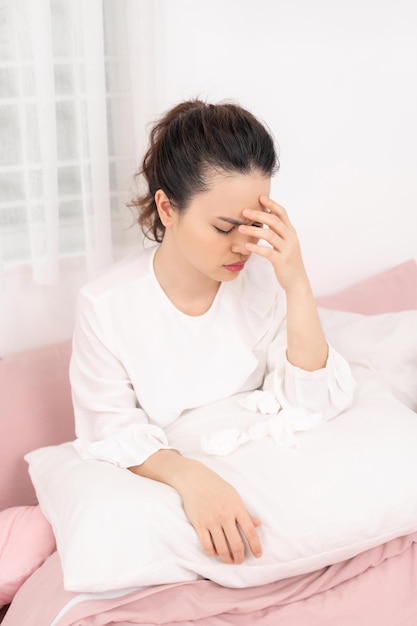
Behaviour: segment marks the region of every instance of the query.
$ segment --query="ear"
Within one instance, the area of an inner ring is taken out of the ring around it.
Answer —
[[[168,228],[173,225],[176,221],[177,217],[177,211],[173,208],[169,199],[165,192],[161,189],[158,189],[155,194],[154,198],[158,213],[161,221],[164,227]]]

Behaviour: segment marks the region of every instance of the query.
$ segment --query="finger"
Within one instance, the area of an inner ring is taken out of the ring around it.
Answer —
[[[207,530],[199,531],[198,535],[201,545],[205,553],[209,556],[213,556],[217,555],[215,547],[213,543],[211,533]]]
[[[251,238],[259,242],[261,239],[269,243],[274,249],[281,249],[287,237],[289,238],[287,227],[281,223],[282,228],[280,233],[278,228],[271,229],[272,227],[261,229],[259,227],[242,225],[238,227],[240,232]]]
[[[255,527],[258,527],[262,525],[262,522],[256,518],[253,518],[251,515],[250,518]]]
[[[259,245],[251,242],[246,242],[245,246],[248,251],[269,260],[271,262],[273,261],[279,251],[273,247],[263,245]]]
[[[279,216],[284,222],[288,226],[292,226],[287,213],[284,207],[265,195],[261,195],[259,199],[260,200],[260,204],[264,206],[268,210],[273,213]]]
[[[290,223],[285,221],[281,216],[273,213],[267,213],[263,211],[247,209],[243,211],[243,216],[249,219],[254,223],[241,225],[239,227],[239,232],[249,232],[243,229],[254,229],[258,232],[252,236],[263,236],[265,229],[258,225],[266,225],[268,228],[284,237],[285,237],[287,232],[295,230]],[[261,231],[261,235],[259,234],[259,230]]]
[[[245,246],[248,250],[266,258],[272,262],[275,255],[277,253],[281,254],[291,246],[291,238],[286,239],[271,229],[262,229],[262,237],[256,236],[255,231],[260,230],[255,227],[239,227],[239,231],[241,228],[243,233],[250,238],[245,244]],[[267,246],[262,242],[265,242],[269,245]]]
[[[235,564],[239,564],[243,563],[245,554],[245,545],[243,541],[240,533],[235,522],[234,524],[229,525],[223,529],[229,549],[231,555]]]
[[[229,564],[233,563],[233,558],[227,541],[222,527],[215,528],[217,529],[210,530],[212,540],[216,553],[219,557],[224,563]]]
[[[260,540],[254,524],[251,517],[246,514],[237,520],[242,532],[248,543],[250,549],[253,555],[257,558],[262,557],[262,548]]]

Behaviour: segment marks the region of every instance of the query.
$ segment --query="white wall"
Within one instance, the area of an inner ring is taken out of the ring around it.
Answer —
[[[417,258],[417,5],[414,0],[240,0],[160,0],[156,3],[157,105],[160,112],[183,98],[201,96],[210,100],[235,99],[266,121],[273,131],[280,146],[281,170],[273,184],[273,197],[287,208],[303,245],[304,257],[317,294],[334,290],[411,257]]]
[[[31,271],[27,268],[22,271],[13,270],[8,272],[4,279],[4,283],[0,287],[0,358],[5,355],[65,340],[71,337],[74,324],[76,297],[81,286],[86,281],[87,275],[84,262],[80,259],[67,259],[61,263],[61,277],[59,285],[47,286],[37,285],[33,283]]]

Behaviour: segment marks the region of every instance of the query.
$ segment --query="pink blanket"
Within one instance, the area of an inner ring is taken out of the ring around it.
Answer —
[[[140,625],[195,626],[248,625],[271,626],[335,626],[415,626],[417,622],[417,532],[367,551],[347,561],[304,575],[263,586],[244,589],[227,589],[207,580],[180,584],[164,585],[144,588],[113,599],[93,598],[87,595],[68,592],[63,589],[59,559],[55,552],[31,577],[18,592],[1,626],[105,626],[111,624],[122,626]]]

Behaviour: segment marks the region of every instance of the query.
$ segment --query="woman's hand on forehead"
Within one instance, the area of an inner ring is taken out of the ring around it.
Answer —
[[[243,224],[239,226],[239,231],[252,237],[264,240],[268,246],[250,242],[245,244],[248,251],[268,259],[273,265],[277,278],[284,290],[290,289],[292,285],[301,281],[308,281],[303,261],[298,237],[295,229],[291,222],[285,209],[271,198],[261,195],[259,201],[262,208],[256,209],[243,209],[242,216],[253,224]],[[259,223],[264,226],[260,238]]]

